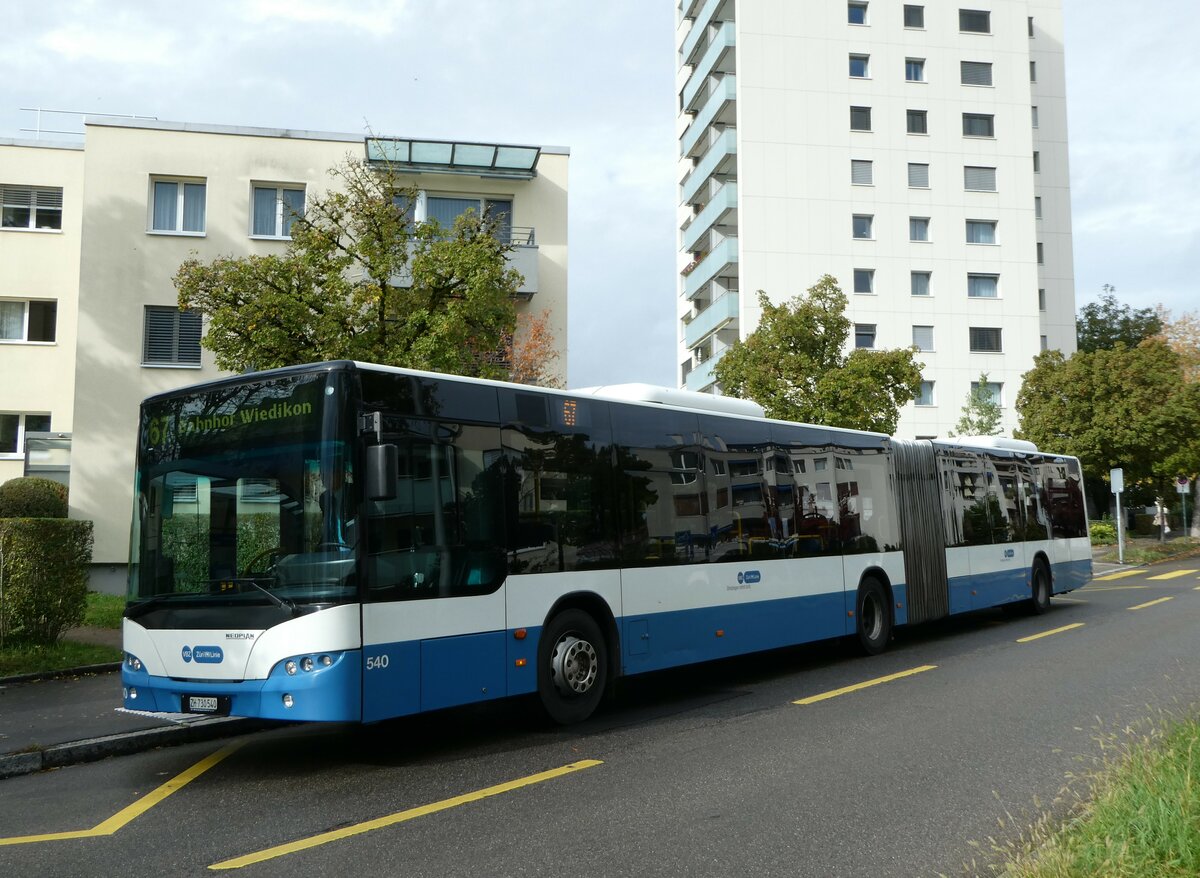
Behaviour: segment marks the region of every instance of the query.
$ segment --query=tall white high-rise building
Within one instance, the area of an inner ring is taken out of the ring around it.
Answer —
[[[871,348],[919,347],[924,379],[921,398],[904,407],[898,433],[911,437],[946,436],[959,418],[973,384],[986,372],[988,387],[1001,404],[1005,432],[1018,425],[1014,404],[1023,374],[1041,349],[1076,350],[1061,0],[932,0],[914,5],[882,0],[680,0],[678,10],[680,178],[679,384],[689,389],[715,391],[713,367],[730,344],[754,331],[759,319],[756,290],[778,303],[804,291],[826,273],[835,276],[848,296],[854,346]]]

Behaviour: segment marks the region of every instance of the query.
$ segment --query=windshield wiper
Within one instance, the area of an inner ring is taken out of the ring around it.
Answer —
[[[290,600],[281,598],[265,587],[259,584],[251,578],[239,579],[238,582],[244,582],[249,584],[263,593],[274,604],[279,608],[289,610],[293,616],[298,615],[298,609],[295,603]]]

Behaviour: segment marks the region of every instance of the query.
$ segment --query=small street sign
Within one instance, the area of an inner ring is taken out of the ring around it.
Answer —
[[[1117,494],[1122,493],[1124,489],[1123,478],[1123,468],[1114,468],[1110,470],[1110,483],[1112,493]]]

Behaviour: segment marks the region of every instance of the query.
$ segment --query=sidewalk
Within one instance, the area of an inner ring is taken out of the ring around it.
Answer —
[[[47,679],[0,678],[0,779],[50,768],[165,746],[238,734],[265,726],[261,720],[176,714],[144,715],[122,710],[122,688],[119,669],[88,670],[93,672],[70,672]],[[66,633],[69,639],[120,646],[120,631],[97,629],[77,629]]]

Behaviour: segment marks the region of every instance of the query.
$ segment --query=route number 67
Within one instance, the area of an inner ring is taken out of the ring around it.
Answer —
[[[389,662],[389,657],[386,653],[375,656],[368,656],[366,660],[366,670],[387,669]]]

